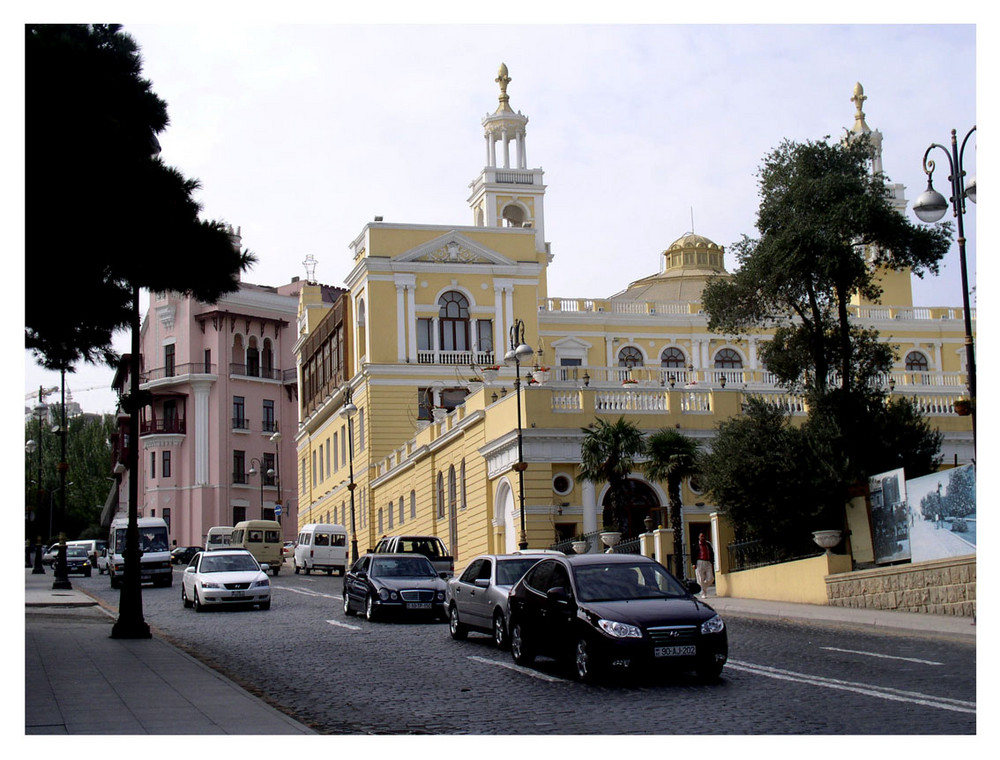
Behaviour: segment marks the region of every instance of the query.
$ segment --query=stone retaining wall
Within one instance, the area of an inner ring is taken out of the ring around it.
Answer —
[[[975,555],[828,575],[825,580],[828,604],[834,606],[881,609],[972,617],[976,616],[976,566]]]

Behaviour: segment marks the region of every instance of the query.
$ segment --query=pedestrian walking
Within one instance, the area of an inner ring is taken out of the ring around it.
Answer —
[[[700,598],[706,598],[706,588],[714,583],[714,549],[710,543],[706,539],[704,533],[700,533],[696,554],[696,581],[701,587]]]

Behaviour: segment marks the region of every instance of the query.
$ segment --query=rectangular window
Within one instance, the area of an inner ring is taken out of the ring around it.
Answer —
[[[167,531],[169,536],[171,528],[171,508],[163,508],[162,513],[162,517],[167,525]]]
[[[432,320],[429,318],[417,318],[416,325],[417,350],[429,351],[433,349],[432,332]]]
[[[233,525],[237,525],[237,524],[246,520],[246,507],[240,506],[233,506],[232,510],[233,514]]]
[[[364,408],[359,407],[358,412],[358,437],[359,439],[358,448],[359,453],[365,451],[365,419]]]
[[[156,451],[150,453],[150,479],[156,479]]]
[[[162,478],[171,478],[171,451],[164,451],[162,454]]]
[[[404,522],[404,500],[401,495],[398,502],[398,519],[401,526]]]
[[[320,484],[324,481],[323,464],[324,445],[320,443],[318,452],[319,470],[318,476]]]
[[[317,454],[316,450],[312,450],[312,484],[315,489],[318,485],[317,478]]]
[[[263,399],[262,418],[262,432],[275,432],[277,429],[275,419],[274,400]]]
[[[232,425],[233,429],[246,429],[247,425],[245,411],[245,398],[241,396],[233,396],[233,418]]]
[[[330,464],[331,464],[331,448],[332,448],[330,439],[328,436],[326,446],[327,446],[326,453],[326,470],[328,478],[332,472]]]
[[[246,466],[245,468],[246,460],[245,451],[241,450],[233,450],[233,478],[232,482],[235,484],[243,484],[247,483]]]
[[[479,319],[477,322],[477,332],[478,350],[482,352],[493,352],[493,326],[491,320]]]
[[[164,371],[166,377],[173,377],[175,373],[175,344],[169,344],[164,347]]]
[[[267,486],[272,486],[276,485],[275,457],[274,453],[263,453],[262,458],[262,476],[264,479],[263,484]]]
[[[166,400],[163,404],[163,432],[170,433],[181,433],[184,431],[181,428],[177,411],[177,405],[175,400]]]
[[[306,459],[304,456],[300,461],[300,478],[299,482],[301,483],[304,490],[306,482]]]
[[[205,349],[204,354],[204,370],[203,370],[205,374],[211,374],[212,370],[211,359],[211,349]]]
[[[339,470],[339,457],[338,438],[338,434],[336,431],[333,436],[333,471],[335,472]]]
[[[341,455],[341,460],[348,461],[348,454],[346,450],[346,447],[348,443],[348,436],[345,431],[345,426],[342,426],[340,435],[341,443],[340,449]]]

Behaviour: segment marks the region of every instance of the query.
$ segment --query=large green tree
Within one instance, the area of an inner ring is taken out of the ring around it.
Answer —
[[[642,467],[647,477],[653,480],[666,482],[674,547],[675,573],[680,579],[686,576],[686,565],[683,560],[683,525],[681,491],[681,485],[683,478],[698,472],[698,457],[700,445],[696,440],[687,436],[672,428],[665,428],[651,434],[646,441],[647,460]]]
[[[585,433],[581,448],[581,466],[580,475],[583,480],[596,483],[607,482],[609,487],[607,501],[602,513],[602,525],[605,530],[622,530],[627,526],[624,509],[628,486],[628,476],[636,467],[636,458],[644,452],[643,433],[636,425],[621,418],[612,423],[599,418],[590,426],[581,430]]]
[[[168,126],[167,105],[152,91],[150,82],[142,77],[138,45],[116,25],[27,25],[25,29],[25,144],[26,344],[46,367],[70,370],[78,360],[117,362],[111,339],[116,331],[130,328],[136,286],[156,291],[176,290],[209,302],[238,288],[238,274],[253,258],[234,247],[223,222],[199,220],[199,204],[192,198],[199,184],[151,155],[159,148],[155,137]]]
[[[880,295],[879,271],[908,269],[917,275],[938,272],[938,263],[950,247],[950,226],[929,227],[913,225],[892,206],[884,174],[871,172],[871,143],[865,136],[843,142],[812,141],[801,143],[786,141],[766,156],[758,175],[760,200],[756,224],[760,238],[745,237],[733,247],[740,267],[730,278],[715,278],[704,290],[702,300],[712,330],[736,335],[766,326],[779,328],[774,340],[763,347],[762,358],[789,383],[800,382],[823,393],[833,376],[835,385],[847,390],[868,380],[857,372],[873,360],[856,354],[878,348],[870,336],[857,341],[862,331],[850,322],[850,302],[855,293],[876,301]]]

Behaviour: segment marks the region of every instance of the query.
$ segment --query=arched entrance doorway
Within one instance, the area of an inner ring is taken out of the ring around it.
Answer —
[[[502,521],[504,528],[504,553],[511,553],[518,549],[519,531],[515,517],[514,493],[505,479],[498,487],[495,503],[495,514]]]
[[[631,538],[637,536],[644,528],[643,519],[648,516],[653,516],[657,523],[661,521],[658,516],[662,510],[660,500],[654,490],[647,483],[629,478],[626,482],[625,501],[622,517],[624,524],[620,526],[624,538]],[[602,511],[610,505],[610,490],[606,490],[602,502]]]

